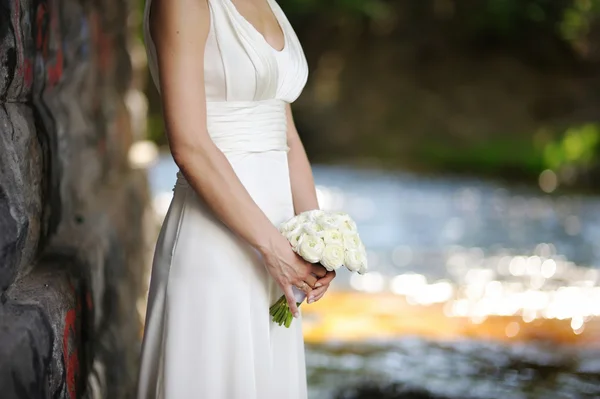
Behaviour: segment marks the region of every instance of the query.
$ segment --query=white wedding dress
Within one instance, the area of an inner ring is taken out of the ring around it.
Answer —
[[[269,308],[283,293],[270,277],[257,253],[224,226],[179,173],[174,195],[157,243],[151,279],[138,388],[138,399],[303,399],[307,398],[304,348],[300,318],[294,320],[289,330],[270,322]],[[267,0],[284,33],[285,45],[282,51],[276,51],[264,38],[237,10],[231,0],[209,0],[211,26],[205,49],[205,77],[208,133],[226,156],[243,184],[254,200],[275,225],[294,216],[287,157],[285,104],[292,102],[299,96],[307,80],[308,69],[302,49],[290,24],[275,0]],[[158,75],[155,49],[148,28],[149,0],[147,0],[144,21],[145,38],[151,74],[158,88]]]

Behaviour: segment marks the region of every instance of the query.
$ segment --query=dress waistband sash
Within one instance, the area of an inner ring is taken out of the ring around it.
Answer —
[[[207,130],[215,145],[227,156],[231,156],[274,151],[288,151],[287,140],[287,121],[284,101],[274,99],[259,101],[237,101],[207,102],[206,106],[207,112]],[[182,174],[177,172],[177,184],[187,184]]]
[[[287,122],[284,102],[280,100],[267,100],[263,101],[257,101],[239,102],[235,101],[219,102],[207,102],[207,124],[208,132],[214,142],[225,154],[232,153],[248,153],[274,151],[287,151]]]

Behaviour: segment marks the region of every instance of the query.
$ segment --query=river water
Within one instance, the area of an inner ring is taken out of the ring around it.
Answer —
[[[363,278],[342,272],[337,279],[335,289],[371,292],[391,291],[418,303],[449,303],[449,317],[459,316],[483,319],[491,315],[521,315],[525,318],[570,319],[574,334],[582,334],[587,322],[600,315],[600,198],[580,195],[547,195],[538,188],[460,177],[427,177],[405,173],[316,165],[314,169],[320,204],[324,209],[343,210],[355,217],[362,238],[369,251],[370,273]],[[450,342],[442,342],[416,337],[407,337],[389,341],[352,343],[326,342],[306,346],[311,399],[352,398],[352,393],[340,394],[340,389],[367,381],[384,385],[398,383],[449,398],[600,398],[600,352],[592,348],[575,348],[537,343],[507,343],[467,339]],[[171,196],[177,169],[169,156],[164,155],[148,170],[155,207],[160,218],[166,211]],[[403,397],[396,394],[387,397]]]

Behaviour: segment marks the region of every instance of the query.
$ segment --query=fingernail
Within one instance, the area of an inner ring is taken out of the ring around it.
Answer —
[[[315,286],[315,288],[321,287],[323,285],[320,283],[316,283]]]
[[[314,302],[314,298],[312,296],[310,299],[309,297],[308,303],[310,304]]]
[[[295,312],[293,316],[295,317],[293,318],[298,318],[299,317],[299,313],[297,312],[296,313]]]

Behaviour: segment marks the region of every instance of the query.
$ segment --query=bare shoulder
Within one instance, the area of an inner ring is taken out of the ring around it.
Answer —
[[[210,20],[208,0],[152,0],[149,23],[150,30],[153,40],[158,47],[170,47],[174,50],[181,45],[184,47],[190,44],[198,45],[199,41],[205,42],[209,30]]]

